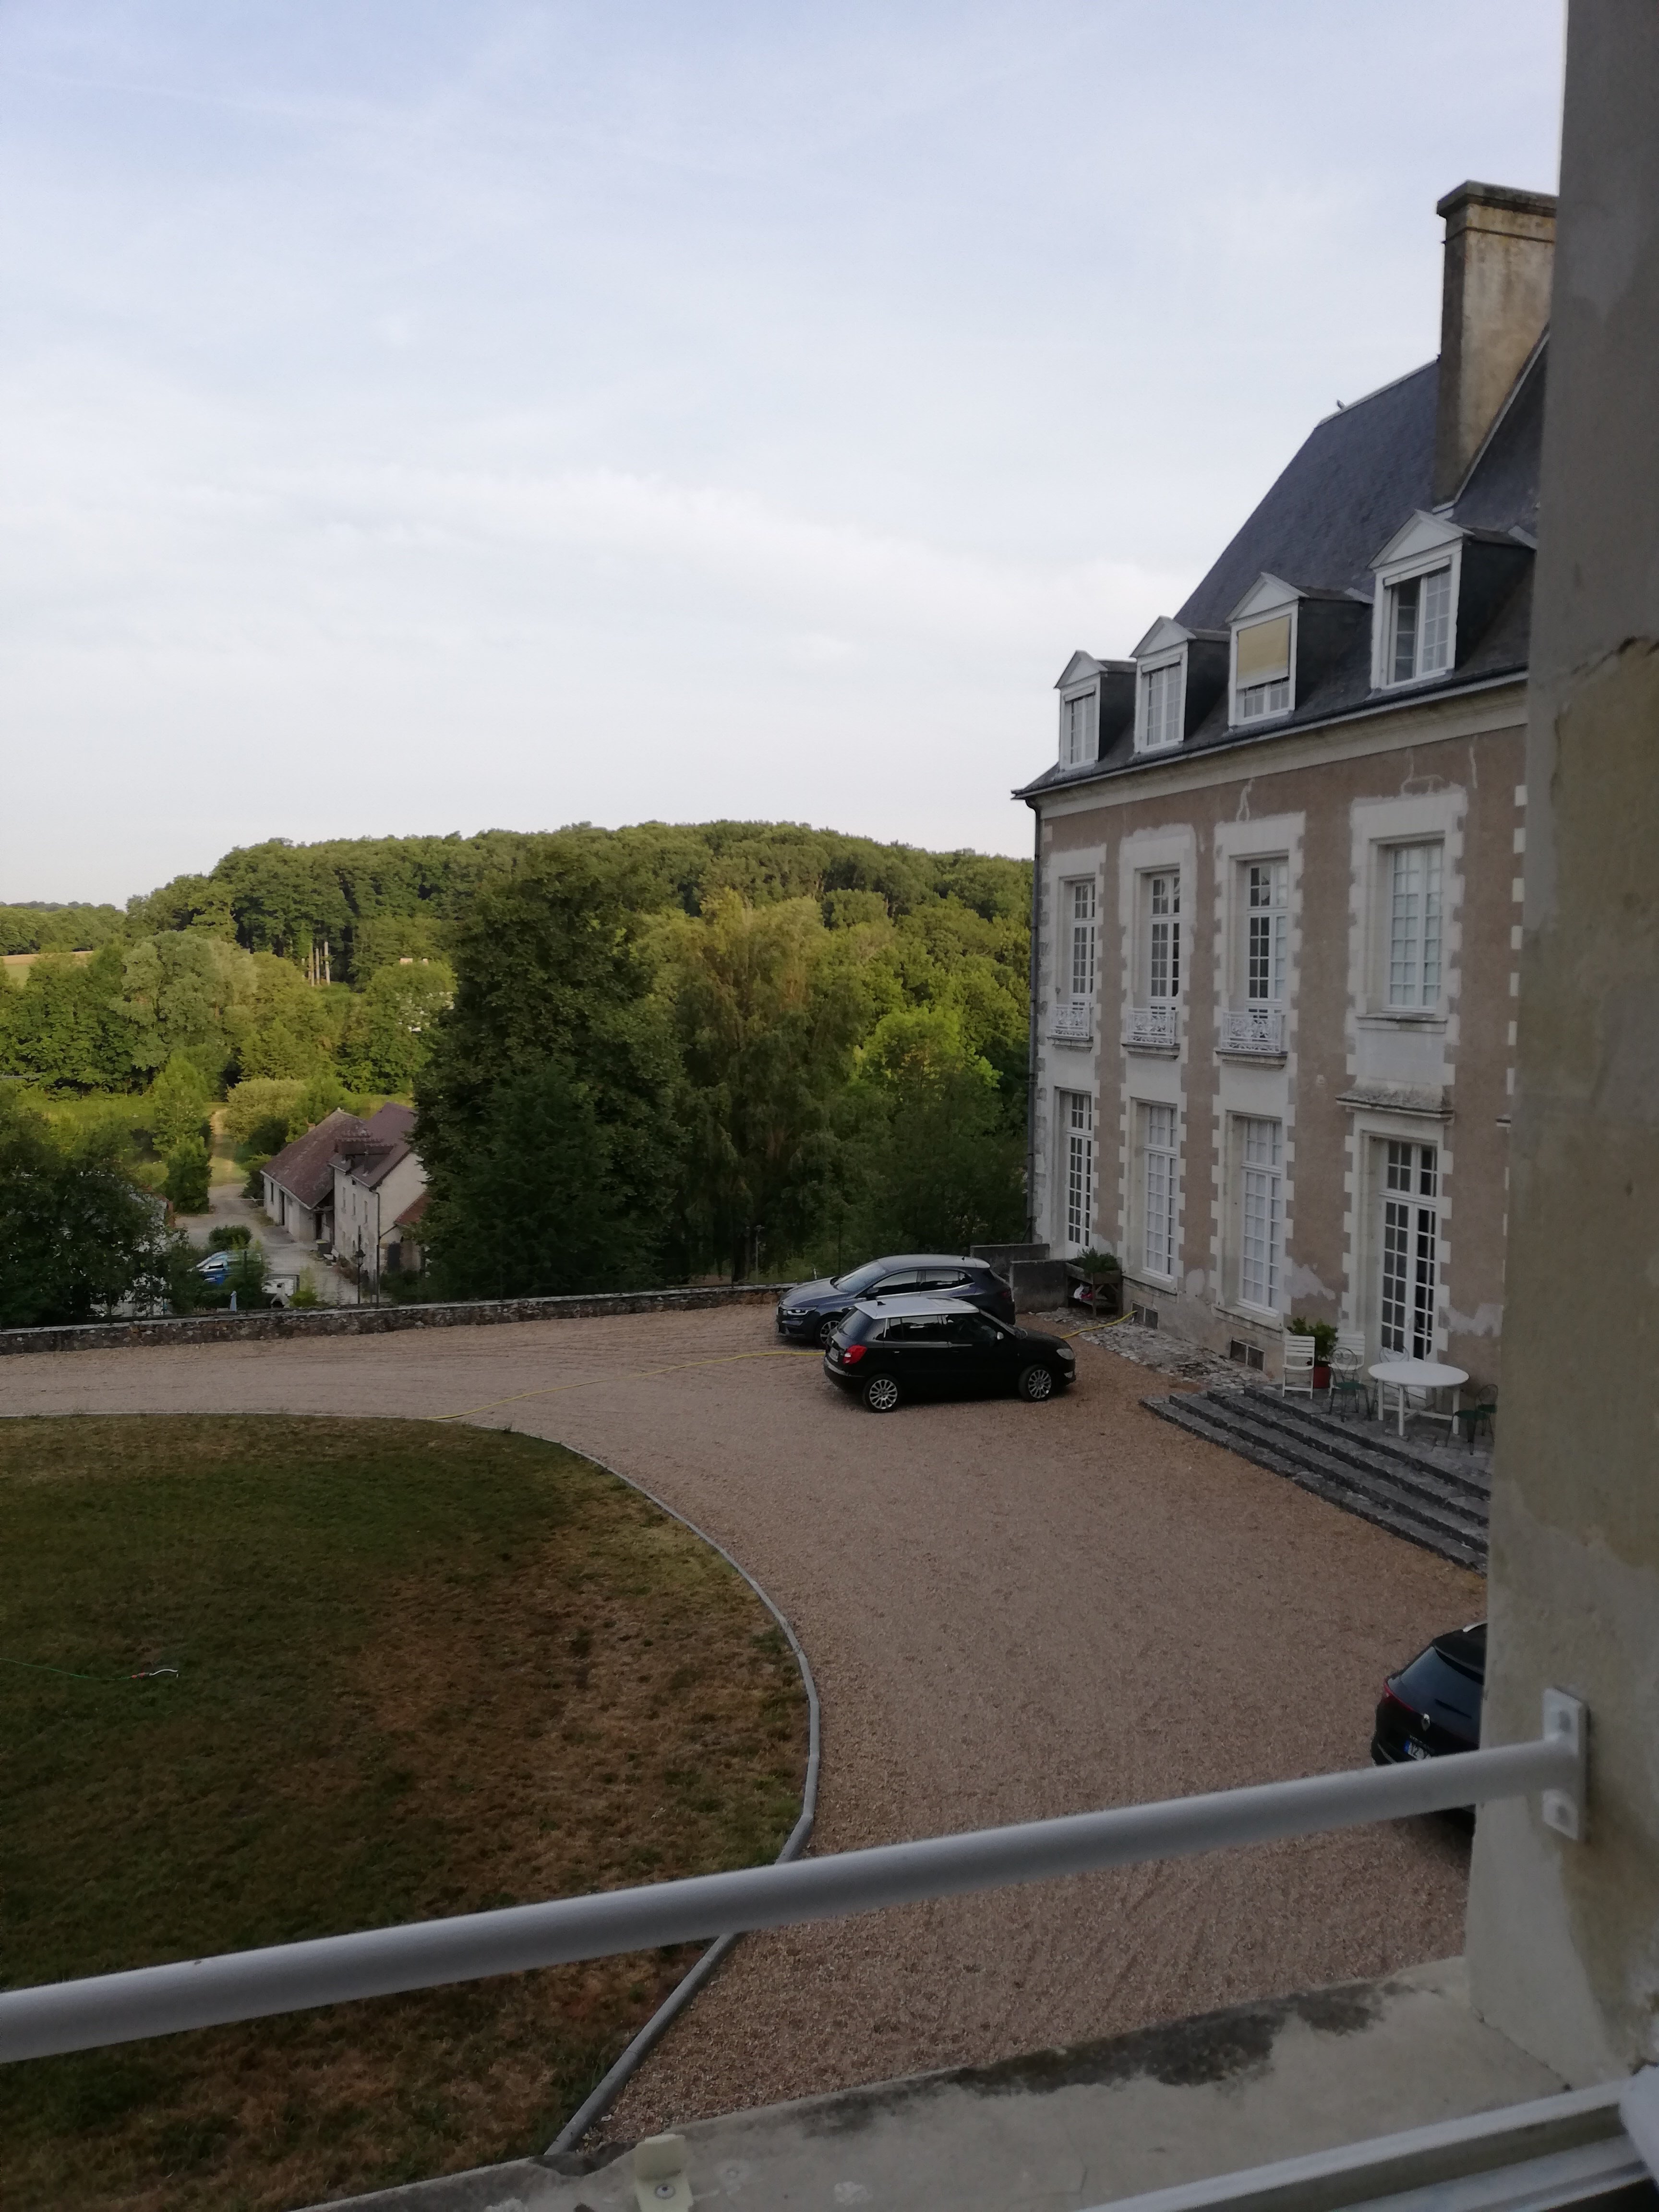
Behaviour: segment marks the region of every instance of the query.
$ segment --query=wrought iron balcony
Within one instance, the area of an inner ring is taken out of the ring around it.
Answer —
[[[1276,1058],[1285,1056],[1285,1021],[1283,1010],[1278,1006],[1260,1005],[1221,1012],[1218,1050],[1225,1056]]]
[[[1052,1042],[1067,1046],[1087,1046],[1093,1041],[1092,1002],[1087,999],[1057,998],[1052,1011],[1048,1034]]]
[[[1147,1006],[1125,1007],[1121,1034],[1121,1044],[1128,1049],[1172,1052],[1178,1047],[1178,1012],[1173,1001]]]

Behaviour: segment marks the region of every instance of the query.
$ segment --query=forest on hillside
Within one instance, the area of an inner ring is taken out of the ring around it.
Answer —
[[[245,1146],[268,1149],[349,1093],[413,1096],[431,1182],[432,1288],[453,1296],[512,1295],[783,1269],[882,1247],[945,1247],[1020,1234],[1028,1005],[1030,864],[964,852],[938,854],[789,824],[722,823],[251,846],[117,908],[0,907],[4,950],[38,956],[0,972],[0,1074],[52,1100],[143,1097],[183,1145],[217,1101]]]

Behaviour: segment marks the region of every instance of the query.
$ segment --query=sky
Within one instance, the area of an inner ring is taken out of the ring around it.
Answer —
[[[3,0],[0,54],[0,900],[123,899],[252,841],[723,817],[798,820],[934,848],[1028,852],[1031,817],[1008,794],[1053,757],[1055,679],[1074,647],[1120,655],[1184,599],[1316,421],[1437,351],[1441,195],[1464,179],[1554,188],[1563,28],[1559,0]]]

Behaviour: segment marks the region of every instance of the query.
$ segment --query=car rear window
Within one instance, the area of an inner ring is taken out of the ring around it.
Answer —
[[[1415,1709],[1467,1725],[1471,1730],[1478,1729],[1482,1698],[1481,1680],[1462,1667],[1451,1663],[1433,1644],[1395,1677],[1397,1692]]]

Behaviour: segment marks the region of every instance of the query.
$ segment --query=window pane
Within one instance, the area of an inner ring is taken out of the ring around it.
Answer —
[[[1240,1121],[1241,1194],[1240,1294],[1243,1301],[1272,1311],[1278,1311],[1283,1235],[1282,1125],[1277,1121],[1250,1118]]]
[[[1420,580],[1414,579],[1392,587],[1393,620],[1392,681],[1410,680],[1417,672],[1417,641]]]
[[[1075,1247],[1087,1247],[1092,1231],[1092,1101],[1089,1093],[1061,1093],[1061,1117],[1064,1137],[1063,1170],[1065,1182],[1066,1231],[1068,1242]]]
[[[1182,671],[1179,662],[1149,672],[1142,679],[1146,688],[1145,746],[1149,750],[1175,744],[1179,739],[1178,714]]]
[[[1423,675],[1444,670],[1450,664],[1450,572],[1449,568],[1435,571],[1422,580],[1420,638],[1418,672]]]
[[[1142,1186],[1144,1194],[1143,1265],[1149,1273],[1166,1277],[1174,1273],[1176,1198],[1176,1109],[1171,1106],[1146,1106],[1142,1109]]]

